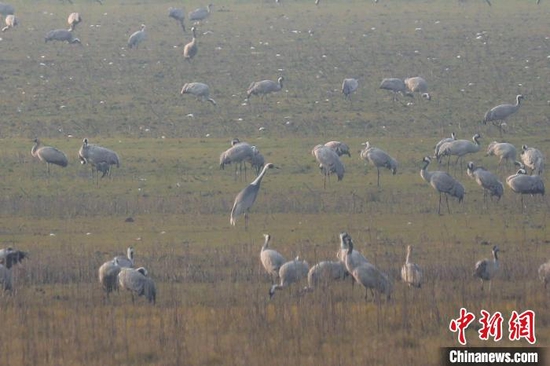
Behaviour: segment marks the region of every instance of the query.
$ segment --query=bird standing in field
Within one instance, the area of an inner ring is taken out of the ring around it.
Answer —
[[[477,152],[480,150],[480,146],[479,139],[481,138],[480,134],[476,134],[472,138],[473,142],[468,140],[456,140],[444,143],[440,146],[439,150],[438,161],[442,161],[441,160],[443,156],[448,156],[448,167],[450,163],[451,156],[457,156],[457,159],[455,163],[455,171],[459,161],[460,161],[460,169],[463,170],[462,163],[463,157],[468,154],[472,154]]]
[[[269,294],[271,299],[274,295],[276,290],[281,290],[286,287],[293,283],[297,282],[308,275],[309,268],[308,264],[305,260],[301,261],[297,256],[296,259],[287,262],[282,265],[279,271],[280,284],[273,284],[270,289]]]
[[[518,111],[520,106],[520,102],[525,98],[521,94],[516,96],[516,104],[502,104],[497,106],[486,112],[483,121],[484,125],[488,122],[492,122],[492,124],[498,127],[501,135],[503,131],[503,126],[507,118]]]
[[[340,157],[343,155],[347,155],[351,157],[350,149],[348,145],[342,142],[338,141],[330,141],[326,143],[325,142],[324,146],[328,147],[335,151],[338,156]]]
[[[3,290],[13,293],[13,284],[12,269],[13,265],[19,263],[28,256],[28,253],[21,251],[12,249],[10,246],[9,248],[3,249],[0,258],[0,285]]]
[[[133,33],[128,39],[128,46],[130,49],[135,48],[137,49],[139,45],[142,41],[146,39],[146,34],[145,30],[146,26],[145,24],[142,24],[140,30]]]
[[[120,160],[117,153],[112,150],[96,145],[89,144],[88,140],[86,137],[83,141],[83,144],[78,153],[81,164],[90,164],[92,167],[92,175],[94,167],[95,168],[103,173],[102,178],[108,174],[110,174],[110,167],[113,165],[120,166]]]
[[[476,167],[473,162],[470,161],[467,166],[467,173],[471,178],[475,180],[478,185],[483,188],[484,192],[484,201],[488,193],[490,194],[490,197],[496,196],[499,201],[504,192],[504,188],[503,184],[499,180],[497,176],[489,171],[481,167]]]
[[[179,22],[184,33],[186,31],[184,23],[185,13],[183,9],[179,8],[174,8],[170,7],[169,10],[169,16]]]
[[[199,8],[194,10],[189,13],[188,17],[190,21],[200,22],[201,21],[207,18],[211,13],[211,9],[213,6],[213,4],[209,4],[205,7]]]
[[[484,282],[489,280],[489,292],[491,292],[492,280],[498,272],[499,268],[499,263],[498,256],[499,248],[495,245],[492,249],[493,259],[484,259],[477,262],[475,266],[474,277],[481,279],[481,290],[484,291]]]
[[[450,209],[448,201],[448,194],[459,199],[459,203],[463,201],[465,191],[462,184],[446,172],[440,171],[428,171],[427,168],[431,161],[430,157],[427,156],[423,158],[424,165],[420,171],[420,176],[432,186],[439,194],[438,214],[441,215],[440,211],[442,194],[445,194],[445,198],[449,213],[450,215]]]
[[[414,97],[412,93],[408,91],[406,85],[402,79],[396,78],[386,78],[382,80],[379,88],[384,90],[388,90],[392,92],[393,97],[392,101],[398,101],[397,95],[398,93],[405,96]]]
[[[13,28],[19,24],[19,22],[15,15],[11,14],[5,17],[5,22],[6,26],[2,28],[2,32],[4,32],[10,28]]]
[[[420,95],[424,98],[428,100],[431,100],[431,96],[428,92],[428,85],[426,81],[426,80],[421,77],[412,77],[410,78],[405,78],[404,82],[410,92],[415,93],[415,92],[420,93]]]
[[[198,82],[194,82],[190,83],[185,83],[181,90],[181,95],[186,94],[191,94],[195,96],[202,101],[208,101],[215,105],[216,105],[216,101],[209,97],[209,86],[206,84]]]
[[[121,269],[118,275],[118,284],[120,288],[130,291],[132,296],[132,303],[134,303],[134,295],[140,296],[144,296],[150,303],[155,304],[156,300],[156,288],[153,280],[148,275],[148,271],[143,267],[135,269],[133,268],[121,268]]]
[[[234,163],[235,165],[235,181],[238,175],[244,170],[244,177],[246,180],[246,162],[254,159],[255,151],[252,146],[248,143],[244,142],[240,142],[237,138],[232,141],[232,146],[227,150],[221,153],[220,158],[220,169],[224,169],[226,165]]]
[[[57,30],[52,30],[47,33],[45,37],[45,44],[49,41],[56,41],[67,42],[71,44],[72,44],[76,43],[81,44],[80,38],[76,38],[72,32],[66,29],[55,29]]]
[[[279,270],[286,260],[280,253],[275,250],[268,247],[271,237],[269,234],[263,234],[265,240],[263,245],[261,249],[260,258],[262,264],[265,270],[271,278],[272,284],[275,283],[275,279],[279,278]]]
[[[503,161],[508,162],[512,162],[516,161],[517,151],[514,145],[504,142],[499,143],[496,141],[492,141],[488,146],[486,156],[497,156],[499,159],[499,169]]]
[[[523,164],[527,167],[531,169],[531,174],[542,175],[544,168],[544,160],[545,162],[544,156],[541,151],[535,148],[529,147],[523,144],[520,156],[521,160]]]
[[[47,163],[47,173],[50,174],[50,165],[52,164],[57,165],[61,167],[67,167],[68,163],[67,155],[55,147],[45,146],[40,147],[41,142],[37,137],[34,141],[34,145],[31,150],[31,155],[36,158]]]
[[[444,138],[439,141],[434,147],[434,157],[436,160],[440,153],[440,148],[443,144],[456,140],[456,134],[453,132],[452,132],[450,137]]]
[[[316,159],[323,174],[324,180],[324,188],[326,188],[326,181],[329,176],[333,173],[337,175],[339,182],[344,178],[345,168],[338,155],[333,149],[324,145],[317,145],[312,149],[312,154]]]
[[[351,78],[347,78],[343,80],[342,87],[342,92],[344,95],[345,99],[349,99],[351,103],[351,94],[355,92],[357,89],[359,85],[359,83],[358,79]]]
[[[538,270],[539,278],[543,283],[546,290],[548,283],[550,283],[550,261],[548,261],[540,266]]]
[[[248,213],[250,209],[254,203],[257,197],[260,187],[261,182],[268,169],[276,168],[273,163],[267,163],[263,168],[259,175],[246,187],[236,196],[231,212],[230,217],[230,224],[235,227],[237,218],[244,213],[245,221],[245,231],[248,226]]]
[[[251,95],[259,95],[261,99],[265,99],[266,95],[274,92],[278,92],[282,90],[284,77],[280,76],[276,82],[271,80],[265,80],[254,82],[250,84],[247,90],[247,96],[246,100],[248,101]]]
[[[118,275],[122,268],[134,268],[134,248],[131,246],[127,248],[127,256],[117,256],[101,265],[98,271],[98,275],[99,281],[107,297],[109,296],[110,292],[118,290]]]
[[[384,151],[378,148],[370,146],[369,142],[364,142],[365,148],[361,151],[360,155],[362,159],[367,161],[377,168],[377,186],[380,187],[380,168],[383,167],[391,170],[393,175],[395,175],[397,170],[397,161]]]
[[[322,261],[311,267],[308,273],[308,286],[303,289],[306,291],[312,291],[313,289],[321,284],[325,285],[333,281],[344,279],[346,275],[346,269],[344,264],[340,261]]]
[[[525,208],[523,196],[526,194],[529,194],[533,196],[537,194],[544,196],[545,192],[545,188],[544,183],[542,179],[539,175],[527,175],[526,170],[522,168],[518,170],[516,174],[507,177],[506,182],[509,187],[516,193],[521,194],[521,203],[523,208]]]
[[[68,17],[68,21],[69,27],[70,25],[69,31],[74,31],[77,25],[81,22],[82,22],[82,18],[78,12],[72,12]]]
[[[190,62],[196,55],[198,51],[198,46],[196,36],[196,29],[197,28],[193,27],[191,28],[192,34],[192,40],[184,46],[183,55],[185,60],[189,61]]]
[[[262,169],[265,164],[265,159],[264,157],[256,146],[252,146],[253,155],[245,161],[250,164],[256,175],[256,176],[260,173]]]
[[[407,249],[406,261],[401,270],[401,279],[410,286],[420,288],[423,282],[423,276],[422,271],[418,265],[409,261],[412,253],[412,246],[408,244]]]

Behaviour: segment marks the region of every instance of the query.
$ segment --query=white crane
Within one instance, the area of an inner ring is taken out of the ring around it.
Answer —
[[[18,25],[19,23],[18,19],[12,14],[5,16],[5,22],[6,26],[2,28],[2,32],[6,32],[5,31]]]
[[[312,154],[316,159],[323,174],[324,178],[324,188],[326,188],[326,181],[328,176],[329,178],[331,174],[336,174],[338,178],[338,182],[342,180],[345,172],[345,168],[338,155],[334,150],[329,147],[322,145],[317,145],[312,149]]]
[[[92,167],[92,171],[94,167],[99,171],[103,172],[103,177],[109,173],[110,173],[110,168],[113,164],[120,168],[120,160],[117,153],[112,150],[96,145],[89,144],[88,138],[83,139],[83,144],[78,153],[81,164],[90,164]]]
[[[334,150],[339,157],[343,155],[347,155],[351,157],[350,149],[348,145],[342,142],[338,141],[330,141],[326,143],[323,145]]]
[[[198,51],[198,47],[196,35],[196,29],[197,28],[193,27],[191,28],[192,34],[192,40],[184,46],[183,55],[185,60],[189,61],[190,62],[192,58],[194,58],[196,55]]]
[[[288,261],[277,251],[268,247],[271,237],[269,234],[263,234],[264,238],[264,243],[261,249],[260,255],[260,259],[263,266],[266,271],[270,277],[273,284],[279,276],[279,270],[284,263]]]
[[[489,290],[491,293],[492,280],[499,270],[499,263],[498,256],[499,248],[495,245],[492,249],[493,259],[484,259],[477,262],[475,266],[474,277],[479,278],[481,282],[481,289],[483,292],[484,286],[484,282],[489,280]]]
[[[412,253],[412,246],[408,244],[407,248],[407,252],[405,264],[401,267],[401,278],[404,282],[410,286],[420,288],[424,280],[422,271],[418,265],[412,262],[411,262],[410,258]]]
[[[457,159],[455,163],[455,171],[459,161],[460,161],[460,169],[463,170],[462,163],[463,157],[468,154],[473,154],[479,151],[481,146],[480,147],[479,139],[481,138],[480,134],[475,134],[472,138],[473,142],[468,140],[456,140],[444,143],[440,146],[439,151],[438,160],[440,161],[443,156],[448,156],[448,167],[450,163],[451,156],[457,156]]]
[[[526,193],[532,195],[541,194],[543,197],[545,193],[545,188],[544,183],[542,179],[539,175],[527,175],[526,170],[522,168],[517,171],[517,173],[506,178],[506,182],[509,187],[516,193],[521,194],[521,199],[522,207],[525,207],[523,197]]]
[[[380,168],[387,168],[395,175],[397,171],[398,162],[383,150],[369,145],[371,144],[368,141],[364,143],[365,148],[361,151],[360,155],[362,159],[369,162],[376,167],[377,171],[377,186],[380,187]]]
[[[359,85],[359,80],[354,78],[346,78],[343,80],[342,87],[342,92],[344,95],[345,99],[349,99],[351,103],[351,94],[355,92],[357,89]]]
[[[231,211],[230,218],[230,224],[235,227],[237,218],[244,213],[245,221],[245,231],[248,226],[248,213],[255,201],[259,191],[261,182],[268,169],[276,168],[273,163],[267,163],[263,168],[259,175],[247,186],[242,190],[239,193],[236,197]]]
[[[420,93],[420,95],[424,98],[428,100],[431,100],[431,96],[428,91],[428,85],[425,79],[421,77],[417,76],[418,77],[405,78],[404,82],[410,92],[415,93],[415,92]]]
[[[504,192],[504,187],[496,175],[487,170],[482,167],[476,167],[473,162],[470,161],[467,165],[467,173],[471,178],[475,180],[478,185],[483,188],[484,192],[484,200],[489,193],[491,197],[496,196],[499,201]]]
[[[440,211],[442,194],[445,194],[445,198],[449,213],[450,213],[450,209],[448,201],[448,195],[458,198],[460,204],[463,200],[465,191],[463,185],[457,180],[444,171],[428,171],[427,168],[431,161],[430,157],[427,156],[423,158],[424,165],[420,171],[420,176],[432,186],[439,194],[438,214],[441,215]]]
[[[68,21],[67,19],[69,26],[70,26],[69,31],[74,31],[77,25],[81,22],[82,22],[82,18],[80,14],[77,12],[72,12],[68,17]]]
[[[145,33],[146,25],[142,23],[141,28],[141,29],[135,32],[128,38],[128,43],[127,41],[128,46],[130,49],[135,48],[137,49],[139,45],[142,41],[146,39],[146,31]]]
[[[46,162],[47,166],[47,173],[50,174],[50,165],[52,164],[57,165],[61,167],[66,167],[68,164],[68,160],[66,154],[54,147],[48,146],[44,146],[40,147],[41,143],[37,137],[34,141],[34,145],[31,150],[31,155],[41,161]]]
[[[520,155],[521,160],[523,164],[527,167],[531,169],[531,174],[542,175],[544,169],[544,165],[545,161],[544,156],[541,151],[535,148],[523,145]]]
[[[450,137],[444,138],[439,141],[434,147],[434,158],[437,159],[440,153],[440,147],[444,144],[448,142],[451,142],[456,140],[456,134],[453,132],[452,132]]]
[[[286,287],[301,280],[301,279],[307,277],[309,269],[308,263],[304,260],[300,260],[298,256],[294,260],[284,263],[279,270],[280,284],[273,284],[269,291],[269,295],[271,299],[274,295],[276,290],[281,290]]]
[[[505,123],[505,120],[510,116],[515,113],[519,110],[521,100],[525,98],[520,94],[516,96],[516,104],[502,104],[495,107],[486,112],[483,121],[484,125],[488,122],[492,122],[493,125],[497,126],[502,134],[502,128]]]
[[[186,94],[191,94],[195,96],[202,101],[208,101],[215,105],[217,104],[216,101],[209,96],[210,91],[208,85],[203,83],[197,82],[192,82],[190,83],[185,83],[181,90],[181,95]]]
[[[66,29],[56,29],[48,32],[45,37],[45,44],[49,41],[56,41],[67,42],[71,44],[72,44],[76,43],[81,44],[80,38],[76,38],[72,32]]]
[[[548,284],[549,282],[550,284],[550,261],[544,263],[539,267],[538,271],[539,279],[543,282],[545,289],[547,288]]]
[[[251,95],[259,95],[261,99],[265,99],[266,95],[271,93],[278,92],[282,90],[284,78],[283,76],[278,78],[277,82],[270,80],[265,80],[254,82],[250,84],[247,90],[247,96],[246,100],[248,101]]]
[[[398,93],[405,96],[414,97],[412,93],[408,91],[406,85],[402,79],[396,78],[386,78],[382,80],[379,88],[384,90],[388,90],[392,92],[394,102],[398,100],[397,95]]]
[[[189,20],[197,22],[199,22],[205,19],[211,14],[211,9],[212,11],[213,4],[209,4],[205,7],[198,8],[190,12],[188,16]]]
[[[488,146],[486,156],[497,156],[499,159],[499,168],[503,161],[508,162],[512,162],[516,161],[517,151],[516,147],[510,143],[493,141]]]
[[[174,8],[170,7],[168,16],[174,19],[179,22],[184,33],[186,31],[184,23],[185,13],[183,9],[179,8]]]
[[[344,265],[341,261],[322,261],[311,267],[308,273],[308,286],[303,289],[306,291],[312,291],[316,287],[320,285],[325,285],[332,281],[341,280],[346,276],[346,269]]]
[[[144,266],[136,269],[132,268],[121,268],[121,269],[118,275],[118,284],[120,288],[131,292],[132,298],[132,303],[134,303],[134,295],[140,296],[144,296],[149,302],[154,304],[156,301],[156,288],[153,280],[148,275],[148,273]]]

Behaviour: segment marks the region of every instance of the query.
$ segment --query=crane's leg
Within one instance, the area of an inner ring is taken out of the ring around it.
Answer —
[[[377,186],[380,187],[380,172],[378,166],[377,169]]]
[[[248,213],[246,213],[244,214],[245,222],[245,231],[247,231],[248,227]]]
[[[451,214],[450,209],[449,203],[448,200],[448,196],[449,195],[445,194],[445,197],[448,210],[448,213]]]
[[[442,194],[440,191],[439,195],[439,199],[438,210],[438,214],[441,215],[440,209],[441,203]]]

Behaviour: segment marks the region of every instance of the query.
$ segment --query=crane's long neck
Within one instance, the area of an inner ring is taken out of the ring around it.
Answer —
[[[408,265],[410,262],[410,258],[412,250],[413,249],[409,246],[407,249],[406,262]]]
[[[270,242],[270,237],[269,235],[265,235],[265,240],[261,250],[263,251],[267,249],[268,248],[269,240]]]
[[[31,150],[31,155],[34,156],[35,156],[37,150],[40,143],[39,141],[35,141],[35,143]]]
[[[427,168],[430,162],[426,161],[420,172],[420,175],[424,180],[429,182],[431,178],[432,174],[431,172],[427,171]]]
[[[515,103],[516,108],[519,108],[520,102],[521,104],[521,99],[523,99],[519,96],[517,96],[516,99],[516,105]]]
[[[134,262],[134,252],[132,248],[128,248],[127,252],[127,256],[131,263],[133,264]]]
[[[476,134],[473,138],[474,143],[478,146],[480,146],[479,140],[479,136],[477,135]]]
[[[493,254],[494,262],[498,264],[498,253],[497,251],[493,251]]]
[[[266,173],[266,172],[269,167],[268,165],[265,165],[261,172],[260,173],[256,178],[251,184],[252,185],[258,185],[260,184],[263,177]]]

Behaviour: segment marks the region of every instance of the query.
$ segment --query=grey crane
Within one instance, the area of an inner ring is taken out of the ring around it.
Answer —
[[[121,268],[121,269],[118,275],[118,284],[120,288],[130,291],[132,296],[132,303],[134,303],[134,295],[140,296],[144,296],[150,303],[154,304],[156,301],[156,289],[154,281],[148,276],[148,273],[144,266],[136,269],[132,268]]]
[[[231,211],[230,218],[230,224],[235,227],[237,218],[244,213],[245,221],[245,230],[248,226],[248,213],[255,201],[259,191],[261,182],[268,169],[275,168],[275,165],[271,163],[267,163],[263,168],[259,175],[247,186],[242,190],[239,193],[236,197]]]
[[[507,118],[518,111],[520,106],[520,102],[525,98],[520,94],[516,96],[516,104],[502,104],[495,107],[486,112],[483,121],[484,125],[489,122],[498,127],[501,134],[503,130],[502,128],[504,123]]]
[[[71,44],[72,44],[76,43],[81,44],[80,38],[76,38],[72,32],[66,29],[56,29],[48,32],[45,37],[45,44],[49,41],[56,41],[67,42]]]
[[[489,290],[491,293],[492,280],[499,270],[499,261],[498,256],[499,248],[495,245],[492,249],[493,259],[484,259],[477,262],[475,266],[474,277],[480,279],[481,283],[481,289],[483,292],[484,286],[484,282],[489,280]]]
[[[34,145],[31,150],[31,155],[41,161],[46,162],[47,166],[47,173],[50,174],[50,165],[52,164],[57,165],[61,167],[66,167],[68,164],[68,160],[66,154],[54,147],[48,146],[44,146],[40,147],[41,143],[37,137],[34,141]]]
[[[499,168],[503,161],[508,162],[512,162],[516,161],[517,151],[515,146],[511,143],[492,141],[488,146],[486,156],[497,156],[499,159]]]
[[[330,141],[326,143],[323,145],[334,150],[339,157],[343,155],[347,155],[351,157],[350,149],[348,145],[342,142],[338,141]]]
[[[15,250],[10,247],[2,250],[2,254],[0,257],[0,285],[4,291],[13,292],[13,286],[12,269],[13,265],[19,263],[24,259],[28,257],[28,253],[19,250]]]
[[[255,146],[251,146],[253,153],[252,157],[251,157],[246,160],[249,164],[250,162],[251,168],[255,171],[256,177],[261,171],[261,170],[265,164],[265,160],[264,156],[260,153],[259,149]]]
[[[246,100],[248,101],[251,95],[259,95],[261,99],[264,99],[266,95],[274,92],[278,92],[283,89],[283,85],[284,77],[282,76],[278,78],[277,82],[270,80],[265,80],[254,82],[250,84],[247,90],[247,96]]]
[[[408,91],[406,85],[402,79],[396,78],[386,78],[382,80],[379,88],[384,90],[388,90],[392,92],[394,102],[398,100],[397,95],[398,93],[405,96],[413,97],[412,93]]]
[[[452,142],[452,141],[456,140],[456,134],[453,132],[452,132],[450,137],[444,138],[439,141],[434,147],[434,157],[436,160],[440,153],[440,147],[444,144],[448,142]]]
[[[539,279],[543,282],[545,289],[547,288],[548,284],[549,282],[550,284],[550,261],[544,263],[539,267],[538,271]]]
[[[234,139],[230,148],[220,154],[220,169],[224,169],[226,165],[230,164],[235,163],[235,181],[238,175],[244,168],[244,176],[246,180],[246,167],[245,162],[250,161],[254,159],[255,151],[252,146],[248,143],[244,142],[240,142],[238,139]]]
[[[197,28],[193,27],[191,28],[192,34],[192,40],[184,46],[183,55],[185,60],[189,61],[190,62],[192,58],[194,58],[196,55],[198,51],[198,47],[196,35],[196,29]]]
[[[88,138],[83,138],[83,144],[78,153],[81,164],[89,164],[92,166],[92,170],[95,168],[103,173],[102,177],[110,173],[110,168],[113,164],[120,168],[120,160],[117,153],[112,150],[96,145],[89,144]]]
[[[362,159],[369,162],[377,168],[377,186],[380,187],[380,168],[382,167],[391,170],[392,174],[395,175],[397,171],[397,167],[398,165],[397,161],[384,151],[378,148],[371,146],[368,141],[364,143],[365,147],[361,152],[360,155]]]
[[[274,295],[276,290],[281,290],[286,287],[301,280],[301,279],[306,277],[308,275],[309,267],[308,263],[304,260],[300,260],[298,256],[294,260],[284,263],[279,270],[280,284],[273,284],[270,288],[269,292],[270,300]]]
[[[99,267],[98,272],[98,278],[104,292],[107,297],[108,297],[110,293],[118,289],[118,275],[122,267],[118,264],[118,260],[115,258],[104,263]]]
[[[483,188],[484,192],[484,198],[486,198],[487,194],[490,194],[490,197],[496,196],[499,201],[504,192],[504,187],[496,175],[487,170],[482,167],[476,167],[473,162],[470,161],[467,165],[467,173],[471,178],[475,180],[478,185]]]
[[[479,139],[481,138],[480,134],[475,134],[472,138],[473,142],[468,140],[456,140],[444,143],[440,146],[439,151],[438,160],[440,161],[443,156],[449,156],[448,165],[449,167],[451,156],[457,156],[457,159],[455,163],[455,171],[459,161],[461,170],[463,169],[462,165],[463,157],[468,154],[472,154],[477,152],[480,150],[480,146]]]
[[[186,31],[184,23],[185,13],[183,9],[179,8],[174,8],[170,7],[168,16],[174,19],[179,22],[184,33]]]
[[[260,259],[263,266],[266,272],[267,272],[271,279],[272,284],[274,284],[276,279],[279,277],[279,270],[281,267],[287,260],[277,251],[268,247],[271,237],[269,234],[263,234],[264,238],[264,243],[261,249],[260,255]]]
[[[77,25],[82,22],[83,19],[82,19],[81,15],[77,12],[72,12],[68,17],[68,21],[69,27],[70,25],[69,31],[74,31]]]
[[[465,191],[463,185],[457,180],[444,171],[428,171],[427,168],[431,161],[430,157],[426,156],[423,160],[424,165],[420,171],[420,176],[432,186],[439,194],[438,214],[441,215],[440,209],[441,207],[441,198],[444,193],[448,211],[450,214],[450,209],[448,201],[448,196],[457,197],[460,203],[463,200]]]
[[[306,291],[312,291],[316,287],[320,285],[325,285],[330,282],[340,280],[345,278],[347,272],[344,264],[340,261],[322,261],[311,267],[307,275],[308,281],[308,286],[303,289]]]
[[[217,104],[216,101],[209,96],[210,91],[208,85],[203,83],[197,82],[192,82],[190,83],[185,83],[181,90],[181,95],[186,94],[191,94],[195,96],[202,101],[208,101],[215,105]]]
[[[142,41],[146,39],[147,35],[145,31],[147,25],[143,24],[142,23],[141,28],[141,29],[137,31],[130,35],[127,42],[128,46],[130,49],[135,48],[137,49]]]
[[[405,78],[404,82],[410,92],[415,93],[420,93],[420,95],[424,98],[428,100],[431,100],[431,96],[428,91],[428,85],[425,79],[419,76],[415,77]]]
[[[19,22],[15,15],[11,14],[5,17],[5,22],[6,26],[2,28],[2,32],[4,32],[10,28],[13,28],[19,24]]]
[[[213,6],[213,4],[209,4],[205,7],[198,8],[190,12],[188,16],[189,20],[197,22],[199,22],[207,18],[211,13],[211,9]]]
[[[407,248],[406,260],[404,264],[401,269],[401,277],[402,281],[412,287],[420,288],[423,282],[424,282],[423,273],[421,269],[417,264],[413,263],[410,259],[413,249],[411,245],[408,245]]]
[[[324,180],[324,188],[326,188],[326,182],[328,176],[330,178],[330,174],[336,174],[338,178],[338,182],[342,180],[345,172],[345,168],[338,155],[332,148],[320,144],[313,147],[312,154],[316,159],[323,174]]]
[[[0,3],[0,14],[6,17],[9,15],[14,15],[15,10],[13,6],[9,4],[4,3]]]
[[[521,160],[523,164],[527,167],[531,169],[531,174],[542,175],[544,168],[545,161],[544,156],[541,151],[535,148],[523,145],[520,155]]]
[[[542,179],[539,175],[527,175],[526,170],[521,167],[517,172],[517,173],[506,178],[506,182],[509,187],[516,193],[521,194],[521,199],[522,207],[525,208],[524,204],[523,195],[528,194],[532,195],[541,194],[543,197],[545,193],[545,188],[544,183]]]
[[[351,94],[355,92],[357,89],[359,85],[359,80],[354,78],[346,78],[343,80],[342,87],[342,92],[344,95],[345,99],[349,99],[351,102]]]
[[[120,255],[113,258],[113,260],[116,260],[118,265],[121,267],[132,268],[134,267],[135,250],[132,245],[127,248],[127,255],[125,256]]]
[[[369,263],[369,262],[362,253],[353,248],[351,252],[349,250],[349,241],[351,240],[351,236],[347,232],[342,232],[339,234],[340,240],[340,248],[337,253],[337,257],[345,266],[348,273],[349,273],[357,266],[364,263]]]

